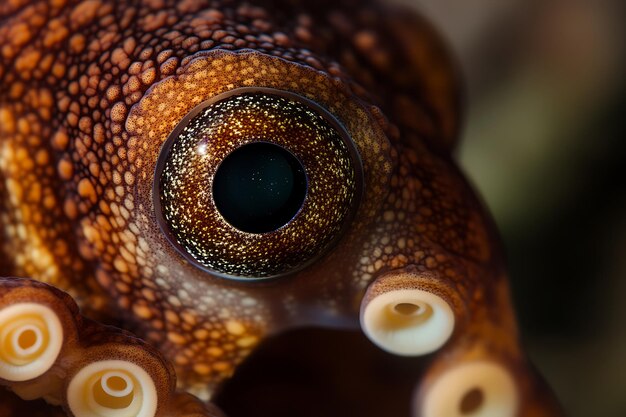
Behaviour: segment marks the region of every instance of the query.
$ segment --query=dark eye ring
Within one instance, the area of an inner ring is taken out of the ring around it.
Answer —
[[[363,191],[363,168],[359,153],[347,130],[328,110],[311,100],[291,92],[269,88],[245,87],[219,94],[197,106],[182,119],[163,144],[156,166],[153,190],[153,200],[157,221],[169,242],[191,264],[214,275],[246,281],[279,277],[301,270],[320,258],[341,238],[358,208]],[[256,189],[254,174],[267,183],[277,184]],[[246,204],[260,200],[253,210]]]

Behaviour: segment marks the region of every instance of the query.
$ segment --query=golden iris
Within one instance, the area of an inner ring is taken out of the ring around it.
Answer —
[[[319,257],[339,238],[357,207],[363,187],[361,162],[357,151],[345,128],[326,110],[312,101],[292,93],[264,88],[241,88],[214,97],[194,109],[180,122],[163,146],[156,169],[154,196],[156,214],[162,229],[170,241],[186,259],[206,271],[226,277],[249,279],[275,277],[301,269]]]

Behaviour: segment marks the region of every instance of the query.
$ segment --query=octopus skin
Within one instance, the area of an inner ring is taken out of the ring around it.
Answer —
[[[351,375],[361,375],[377,363],[404,364],[401,407],[383,415],[444,416],[560,416],[560,407],[525,356],[513,314],[501,248],[492,221],[451,157],[461,120],[460,88],[455,66],[432,27],[411,12],[368,1],[203,1],[10,0],[0,3],[0,386],[0,414],[44,416],[203,416],[242,415],[224,393],[252,366],[250,356],[272,357],[270,347],[283,335],[292,335],[280,359],[307,367],[351,346],[360,362],[345,359]],[[222,161],[256,142],[274,157],[277,147],[287,150],[306,179],[305,196],[293,216],[262,234],[226,220],[215,193]],[[322,335],[318,346],[299,336],[302,328],[359,329],[339,345]],[[332,365],[323,374],[341,381],[341,390],[349,391],[355,381],[332,375]],[[383,393],[393,378],[369,386],[374,393]],[[382,415],[374,404],[351,415]],[[262,390],[263,379],[250,384],[247,397]],[[288,404],[290,387],[283,384],[279,403]],[[371,402],[374,397],[362,391],[345,394]],[[284,415],[258,406],[255,415]]]

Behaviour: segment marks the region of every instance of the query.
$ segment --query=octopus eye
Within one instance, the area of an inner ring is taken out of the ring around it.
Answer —
[[[268,278],[287,274],[303,268],[324,254],[342,235],[358,205],[363,185],[362,165],[357,149],[346,130],[333,115],[313,101],[292,93],[266,88],[240,88],[216,96],[193,109],[176,127],[163,146],[157,164],[153,194],[157,219],[167,239],[189,262],[202,269],[221,276],[243,279]]]

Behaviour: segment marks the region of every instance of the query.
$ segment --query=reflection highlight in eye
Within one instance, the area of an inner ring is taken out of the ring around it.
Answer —
[[[326,110],[310,100],[289,92],[264,88],[241,88],[216,96],[194,109],[179,123],[162,148],[155,174],[154,201],[157,219],[168,240],[188,260],[197,267],[228,278],[248,279],[274,277],[299,270],[317,259],[339,239],[357,208],[362,193],[363,177],[360,157],[346,129]]]

